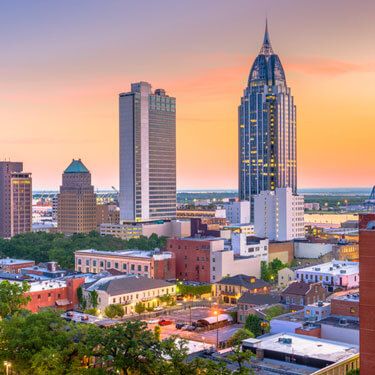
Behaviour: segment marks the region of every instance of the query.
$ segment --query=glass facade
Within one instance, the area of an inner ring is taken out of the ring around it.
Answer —
[[[296,172],[296,109],[291,91],[287,86],[284,71],[279,57],[273,52],[266,25],[266,29],[262,47],[251,68],[247,86],[244,91],[238,113],[239,123],[239,190],[240,200],[251,200],[251,216],[253,220],[253,197],[265,190],[274,190],[278,187],[291,187],[294,193],[296,192],[297,179]]]

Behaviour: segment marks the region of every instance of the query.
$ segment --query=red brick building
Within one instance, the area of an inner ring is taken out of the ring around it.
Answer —
[[[99,273],[108,270],[115,270],[125,274],[129,274],[148,277],[155,279],[162,279],[166,280],[176,278],[176,262],[175,255],[171,252],[150,251],[136,250],[113,251],[109,251],[90,249],[86,250],[79,250],[75,252],[75,270],[79,272],[84,272]]]
[[[359,216],[359,257],[360,283],[360,301],[359,305],[360,327],[360,371],[361,375],[370,375],[374,373],[375,363],[375,276],[374,272],[375,268],[375,214],[365,214]]]
[[[30,283],[30,291],[25,294],[31,297],[31,299],[25,308],[33,313],[37,312],[42,308],[50,307],[62,309],[66,311],[72,309],[78,304],[77,289],[83,284],[85,279],[82,277],[77,277],[64,280],[50,280]]]
[[[290,284],[281,294],[282,298],[282,302],[286,304],[291,310],[300,310],[304,308],[304,306],[325,300],[327,296],[327,290],[323,287],[321,283],[306,283],[302,281],[297,281]]]
[[[349,294],[331,299],[331,315],[343,316],[348,317],[354,317],[359,318],[359,294]]]
[[[167,240],[166,250],[173,253],[176,259],[176,278],[182,280],[196,281],[210,283],[210,276],[212,252],[224,249],[224,240],[219,238],[211,237],[191,237],[187,238],[171,238]]]
[[[5,259],[0,259],[0,271],[10,273],[20,273],[20,269],[28,267],[32,267],[35,265],[35,261],[29,260],[25,260],[9,258],[3,258]]]

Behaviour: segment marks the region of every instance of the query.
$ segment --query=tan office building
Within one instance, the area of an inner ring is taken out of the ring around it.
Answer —
[[[94,192],[94,188],[91,184],[91,175],[89,171],[84,165],[80,159],[73,160],[64,172],[62,178],[62,183],[58,197],[58,207],[57,211],[58,231],[68,234],[79,233],[87,233],[96,229],[96,197]]]
[[[11,162],[5,161],[0,163],[0,237],[9,238],[18,234],[32,231],[31,230],[32,222],[32,183],[31,174],[23,172],[23,163],[19,162]]]

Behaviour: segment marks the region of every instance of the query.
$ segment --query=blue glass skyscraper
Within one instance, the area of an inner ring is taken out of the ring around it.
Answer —
[[[268,31],[267,23],[262,47],[251,68],[247,86],[244,91],[238,113],[239,121],[239,190],[240,200],[251,200],[251,215],[253,219],[253,197],[262,191],[269,190],[274,190],[278,187],[291,187],[296,194],[297,184],[296,143],[296,109],[291,91],[287,85],[284,70],[278,56],[273,52]]]

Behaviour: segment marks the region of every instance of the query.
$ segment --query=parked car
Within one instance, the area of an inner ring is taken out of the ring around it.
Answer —
[[[170,325],[173,323],[171,320],[167,320],[163,319],[161,320],[160,320],[158,324],[161,326],[165,326]]]
[[[182,329],[182,327],[186,324],[184,323],[176,323],[175,326],[176,329]]]
[[[188,325],[186,329],[188,331],[193,331],[197,328],[196,327],[192,325]]]
[[[158,324],[159,323],[159,319],[150,319],[152,320],[148,320],[147,323],[148,324]]]
[[[160,311],[165,309],[161,306],[157,306],[159,307],[154,308],[154,311]]]

